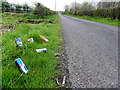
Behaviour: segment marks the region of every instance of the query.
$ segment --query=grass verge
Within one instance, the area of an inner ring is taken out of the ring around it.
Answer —
[[[55,69],[59,63],[54,56],[55,56],[55,52],[63,48],[60,46],[59,46],[62,41],[62,39],[60,39],[60,35],[59,30],[61,29],[60,26],[59,22],[58,22],[54,24],[48,23],[46,23],[42,22],[44,23],[35,24],[23,23],[18,25],[18,27],[14,30],[16,31],[7,32],[6,34],[2,35],[2,84],[3,88],[56,88],[57,86],[55,80],[55,76],[58,74],[60,74],[58,70],[57,72]],[[27,72],[29,73],[20,77],[21,73],[18,69],[14,62],[15,58],[16,60],[17,58],[21,58],[24,63],[27,67],[29,71]],[[19,37],[19,39],[20,37],[24,45],[21,47],[16,47],[15,39]],[[46,48],[49,50],[45,53],[38,53],[34,50],[36,49],[40,49],[41,48]],[[42,41],[38,35],[40,34],[46,37],[46,38],[50,41],[46,43]],[[52,18],[59,20],[58,14],[53,16],[48,16],[48,19],[54,19]],[[27,42],[27,38],[28,40],[30,38],[34,38],[34,42],[32,43]]]
[[[65,14],[65,15],[73,17],[87,20],[95,22],[97,22],[110,25],[116,26],[120,27],[120,21],[118,20],[113,20],[109,18],[107,18],[95,17],[93,18],[89,16],[74,16],[76,15]]]

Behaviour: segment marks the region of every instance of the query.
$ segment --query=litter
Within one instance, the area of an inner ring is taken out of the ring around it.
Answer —
[[[30,42],[34,42],[33,38],[31,38],[26,41]]]
[[[40,35],[40,37],[44,42],[48,42],[49,40],[44,37],[45,36]]]
[[[46,53],[47,51],[47,49],[45,48],[41,49],[36,49],[36,52],[42,52]]]
[[[66,76],[64,76],[63,79],[63,81],[61,85],[63,87],[65,84]]]
[[[19,38],[17,38],[16,41],[17,46],[21,47],[23,45],[21,39]]]
[[[61,85],[58,81],[58,80],[57,78],[57,83],[60,87],[64,87],[65,86],[66,76],[65,77],[64,75],[63,80]]]
[[[57,57],[57,58],[61,56],[61,54],[59,53],[55,53],[55,57]]]
[[[15,62],[19,69],[25,74],[29,73],[28,72],[28,69],[27,68],[20,58],[19,58],[15,60]]]

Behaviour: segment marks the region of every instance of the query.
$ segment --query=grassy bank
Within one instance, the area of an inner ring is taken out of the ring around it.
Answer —
[[[33,19],[31,20],[43,20],[41,19],[37,19],[37,16],[33,15],[34,14],[30,14],[22,13],[24,14],[18,13],[17,14],[13,13],[9,14],[11,13],[3,13],[5,14],[0,14],[0,18],[1,16],[3,20],[2,24],[3,23],[2,27],[5,28],[13,28],[19,24],[19,21],[23,20],[24,21]],[[54,17],[56,15],[51,15],[53,16],[47,16],[45,19],[49,20],[50,18],[50,20],[54,18],[53,17],[56,19],[58,18]],[[1,22],[1,18],[0,20]]]
[[[113,20],[109,18],[107,18],[95,17],[93,18],[89,16],[78,16],[66,14],[68,16],[69,16],[73,17],[87,20],[95,22],[97,22],[101,23],[115,26],[119,26],[120,28],[120,21],[116,20]]]
[[[2,84],[3,88],[56,88],[57,86],[55,80],[55,76],[60,73],[54,69],[56,68],[58,63],[59,63],[54,56],[55,56],[55,52],[62,48],[63,47],[59,46],[61,42],[59,30],[61,29],[60,26],[59,22],[53,23],[42,22],[38,24],[24,23],[18,24],[14,31],[7,32],[7,33],[2,35]],[[25,74],[20,77],[21,73],[18,69],[14,62],[16,58],[21,58],[28,69],[28,74],[25,75]],[[19,37],[19,39],[20,37],[24,45],[21,47],[16,47],[15,39]],[[45,19],[48,20],[59,20],[58,14],[53,16],[49,16]],[[36,49],[40,49],[42,48],[47,48],[48,51],[45,53],[38,53],[34,50]],[[46,37],[46,38],[50,41],[46,43],[41,40],[39,36],[40,34]],[[13,15],[11,18],[11,21],[9,21],[9,25],[12,21],[13,18],[13,22],[18,22],[19,19],[16,20]],[[30,38],[34,38],[34,42],[32,43],[27,42],[27,38],[28,40]],[[23,19],[22,16],[21,17],[17,17]],[[2,20],[6,22],[3,23],[6,23],[7,22],[4,20]],[[6,26],[10,26],[8,25],[3,25]]]

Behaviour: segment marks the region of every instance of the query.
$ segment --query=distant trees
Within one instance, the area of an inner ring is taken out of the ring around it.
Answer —
[[[18,13],[22,11],[23,11],[23,7],[21,5],[17,4],[15,8],[16,8],[16,12]]]
[[[119,20],[120,19],[120,15],[119,12],[120,12],[120,7],[118,5],[120,4],[120,2],[100,2],[97,4],[97,9],[94,11],[94,16],[100,16],[100,17],[104,17],[105,18],[107,17],[107,18],[111,18],[111,19],[118,19]],[[118,15],[119,14],[119,15]]]
[[[5,2],[2,2],[2,13],[7,12],[21,13],[31,13],[37,16],[37,18],[44,18],[46,16],[55,14],[56,12],[51,10],[48,8],[44,6],[40,3],[36,3],[34,8],[30,8],[32,7],[28,6],[28,4],[26,4],[26,3],[22,5],[18,4],[13,4],[6,2],[8,1],[3,1]]]
[[[117,5],[120,5],[120,2],[104,2],[101,0],[100,2],[96,3],[85,2],[81,4],[77,3],[73,3],[70,5],[66,5],[65,8],[65,13],[71,14],[74,15],[85,16],[98,17],[96,16],[106,18],[116,19],[120,20],[120,16],[119,11],[120,13],[120,7]]]
[[[7,12],[13,12],[18,13],[22,13],[27,12],[25,13],[29,12],[30,8],[31,10],[30,6],[29,6],[26,4],[22,5],[16,4],[12,4],[5,1],[6,2],[2,2],[2,13]]]
[[[107,18],[116,19],[120,20],[120,16],[119,11],[120,13],[120,7],[117,5],[120,5],[120,1],[118,2],[102,2],[102,0],[97,4],[97,10],[95,10],[96,14],[95,12],[96,15],[94,16],[98,16],[106,18],[107,16]]]
[[[93,4],[88,2],[84,2],[83,4],[75,3],[75,2],[70,5],[66,5],[65,8],[65,13],[67,13],[75,15],[82,15],[80,16],[85,15],[91,15],[93,13],[88,12],[95,9],[94,5]]]
[[[118,7],[118,3],[116,2],[102,2],[102,0],[97,4],[97,8],[113,8]]]
[[[10,4],[7,2],[2,2],[2,12],[9,12],[10,10]]]
[[[37,15],[38,18],[42,17],[43,18],[46,16],[55,14],[56,12],[51,10],[48,8],[44,6],[40,3],[36,3],[35,5],[35,9],[34,7],[32,11],[33,13],[33,14]]]
[[[69,13],[70,9],[71,8],[67,5],[65,5],[64,10],[65,8],[65,13]]]
[[[22,9],[24,12],[25,13],[30,12],[31,11],[31,7],[29,5],[28,7],[28,3],[27,5],[26,3],[22,5]]]

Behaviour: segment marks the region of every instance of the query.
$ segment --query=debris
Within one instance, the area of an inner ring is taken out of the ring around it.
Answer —
[[[34,42],[33,38],[31,38],[26,41],[30,42]]]
[[[55,53],[55,57],[60,57],[61,55],[59,53]]]
[[[65,86],[66,75],[65,77],[64,75],[63,80],[61,87],[62,85],[62,87]]]
[[[28,72],[28,69],[27,68],[20,58],[19,58],[15,60],[15,62],[19,69],[25,74],[29,73]]]
[[[17,38],[16,41],[17,46],[21,47],[23,45],[21,39],[19,38]]]
[[[56,80],[58,85],[60,86],[60,83],[58,81],[58,77]]]
[[[65,86],[66,76],[65,77],[64,75],[63,80],[61,85],[58,81],[58,79],[56,80],[58,85],[61,87],[64,87]]]
[[[44,42],[48,42],[49,40],[44,37],[45,36],[40,35],[40,37]]]
[[[47,49],[45,48],[41,49],[36,49],[36,52],[42,52],[46,53]]]

